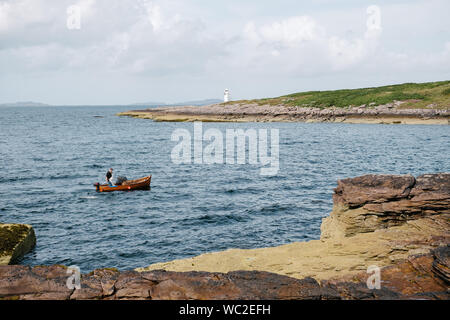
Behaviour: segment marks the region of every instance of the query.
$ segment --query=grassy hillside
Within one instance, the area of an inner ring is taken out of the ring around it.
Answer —
[[[291,106],[316,107],[323,108],[334,106],[339,107],[367,105],[380,105],[389,103],[395,101],[408,101],[400,106],[403,108],[425,108],[429,106],[436,109],[450,109],[450,81],[440,81],[442,82],[418,83],[410,83],[370,88],[352,89],[328,91],[315,91],[296,93],[276,98],[261,99],[248,101],[238,101],[241,102],[255,102],[259,104],[267,104],[276,105],[281,104]]]

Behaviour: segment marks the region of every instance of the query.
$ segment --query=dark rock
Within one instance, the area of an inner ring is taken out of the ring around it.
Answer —
[[[335,204],[340,204],[349,206],[350,208],[359,207],[367,203],[381,203],[407,197],[415,183],[414,177],[410,175],[365,175],[359,177],[339,180],[337,188],[334,189],[335,192],[333,198]]]
[[[267,272],[251,271],[241,271],[228,273],[184,272],[186,273],[160,271],[140,272],[130,271],[120,272],[106,269],[96,270],[89,274],[81,276],[81,289],[68,289],[66,283],[69,276],[66,268],[59,266],[37,267],[33,268],[22,266],[0,266],[0,299],[49,299],[53,300],[76,299],[162,299],[166,300],[193,299],[199,300],[238,299],[320,299],[324,297],[338,298],[338,294],[329,288],[323,290],[315,280],[308,278],[301,280]]]
[[[450,246],[446,245],[434,250],[433,255],[434,253],[434,260],[432,266],[432,270],[446,285],[450,285]]]
[[[107,298],[111,296],[115,293],[115,285],[120,274],[117,270],[111,269],[97,269],[90,273],[82,276],[80,281],[81,289],[75,289],[69,299],[81,300],[88,299],[103,299]]]
[[[364,272],[351,276],[345,276],[341,278],[328,280],[322,282],[323,287],[329,287],[337,291],[343,299],[434,299],[442,299],[446,300],[450,299],[450,294],[448,290],[448,278],[443,279],[441,274],[435,275],[435,267],[437,263],[441,264],[438,268],[445,268],[448,273],[449,263],[448,257],[449,251],[448,246],[437,248],[431,253],[423,255],[412,256],[407,259],[387,267],[381,268],[380,273],[380,289],[368,289],[366,283],[369,275]]]
[[[366,282],[368,274],[363,272],[354,276],[327,280],[320,283],[311,278],[299,279],[267,272],[253,271],[238,271],[227,273],[189,272],[169,272],[161,270],[143,272],[127,271],[123,272],[107,269],[99,269],[81,277],[81,289],[68,289],[66,283],[68,276],[67,269],[62,266],[44,266],[31,268],[24,266],[0,266],[0,299],[42,299],[53,300],[76,299],[121,299],[206,300],[259,300],[275,300],[366,299],[449,299],[448,286],[448,273],[443,278],[441,270],[435,275],[435,269],[449,271],[449,247],[445,246],[436,250],[431,254],[415,256],[396,264],[381,269],[381,289],[368,289]]]
[[[26,300],[30,299],[34,300],[43,299],[60,300],[69,299],[72,290],[67,287],[66,283],[68,276],[66,272],[67,268],[60,266],[41,266],[32,268],[25,266],[0,266],[0,298],[11,297],[11,296]]]

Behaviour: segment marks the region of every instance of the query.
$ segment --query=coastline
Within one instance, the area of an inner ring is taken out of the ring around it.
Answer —
[[[308,122],[315,123],[319,122],[334,123],[373,124],[405,124],[450,125],[450,109],[406,109],[401,107],[404,102],[398,102],[377,106],[365,106],[341,108],[332,107],[327,108],[296,107],[281,105],[263,105],[252,103],[230,102],[200,107],[196,106],[170,107],[165,107],[141,110],[133,110],[119,113],[116,115],[144,119],[149,119],[160,122],[190,122],[194,121],[213,122]]]
[[[450,173],[436,173],[414,177],[410,175],[369,175],[339,180],[333,196],[334,207],[330,215],[322,220],[320,240],[293,243],[271,248],[251,249],[232,249],[221,252],[209,253],[192,258],[157,264],[131,271],[119,271],[113,268],[97,269],[87,274],[81,274],[79,288],[68,286],[69,268],[61,265],[43,266],[0,265],[0,300],[17,300],[138,299],[161,299],[165,300],[194,299],[232,300],[249,299],[299,300],[398,299],[449,299],[450,261]],[[379,277],[380,287],[370,287],[373,276]],[[368,271],[378,268],[378,276]],[[19,244],[24,240],[16,239]]]

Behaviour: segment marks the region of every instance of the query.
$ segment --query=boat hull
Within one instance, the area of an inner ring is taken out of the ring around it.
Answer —
[[[110,186],[106,184],[102,185],[98,184],[95,184],[96,188],[96,191],[101,192],[107,192],[124,191],[145,190],[149,190],[150,188],[151,179],[152,175],[146,177],[134,180],[129,180],[124,182],[122,185],[110,187]]]

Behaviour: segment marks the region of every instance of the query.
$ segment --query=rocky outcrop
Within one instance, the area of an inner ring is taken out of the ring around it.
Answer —
[[[385,267],[380,270],[380,289],[376,290],[372,290],[368,289],[367,282],[369,275],[368,273],[360,273],[355,275],[342,277],[323,281],[322,286],[328,287],[337,291],[338,295],[344,299],[418,299],[439,299],[446,300],[450,299],[450,294],[448,284],[448,277],[439,273],[435,273],[435,266],[441,255],[450,255],[450,249],[447,245],[424,255],[412,256],[398,263]],[[447,259],[442,267],[449,268],[449,262]]]
[[[141,273],[134,271],[119,272],[111,269],[100,269],[81,276],[81,288],[69,289],[66,284],[69,276],[66,268],[62,266],[36,267],[32,268],[25,266],[2,266],[0,270],[0,298],[19,299],[164,299],[168,300],[193,299],[312,299],[319,299],[324,292],[316,281],[309,279],[299,280],[271,273],[261,272],[234,272],[226,274],[217,273],[189,272],[183,273],[160,271],[145,272]]]
[[[403,224],[407,221],[435,215],[443,216],[450,214],[450,174],[446,173],[422,175],[416,178],[410,175],[367,175],[351,179],[340,180],[333,196],[334,206],[332,213],[323,221],[321,229],[321,239],[342,236],[346,237],[365,232],[372,232],[378,229],[383,229]]]
[[[33,229],[30,225],[20,224],[0,224],[0,265],[5,265],[13,263],[19,259],[28,252],[35,246],[36,241],[35,234]]]
[[[143,272],[129,271],[121,272],[111,269],[100,269],[80,276],[80,288],[69,288],[67,282],[71,274],[65,266],[0,266],[0,299],[47,300],[120,299],[140,300],[144,299],[163,300],[249,300],[280,300],[298,300],[377,299],[449,299],[448,284],[448,276],[433,272],[436,263],[448,269],[448,260],[439,260],[443,255],[448,257],[450,250],[448,246],[427,255],[414,256],[400,263],[380,269],[381,285],[379,289],[367,287],[368,273],[360,273],[353,276],[319,282],[311,278],[297,279],[272,273],[257,271],[238,271],[226,273],[190,272],[170,272],[159,270]]]
[[[226,104],[215,104],[207,106],[191,106],[154,108],[143,110],[134,110],[117,114],[119,115],[150,119],[157,121],[240,121],[263,122],[270,121],[293,122],[334,122],[359,123],[419,124],[450,124],[450,109],[405,109],[401,107],[404,102],[398,101],[390,104],[375,106],[350,106],[345,108],[335,107],[321,108],[265,104],[246,102],[230,102]]]

